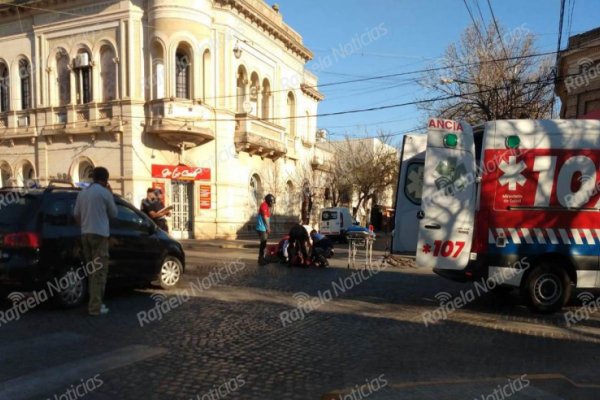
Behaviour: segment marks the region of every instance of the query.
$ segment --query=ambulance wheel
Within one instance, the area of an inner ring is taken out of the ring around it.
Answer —
[[[552,265],[540,265],[533,270],[527,277],[522,287],[523,296],[527,301],[530,308],[535,312],[548,314],[559,311],[566,303],[570,298],[572,287],[570,279],[566,271],[562,268]]]

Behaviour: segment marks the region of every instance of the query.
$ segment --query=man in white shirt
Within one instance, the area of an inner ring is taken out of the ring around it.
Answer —
[[[108,309],[103,303],[106,282],[108,274],[109,251],[109,219],[116,217],[118,212],[108,180],[109,176],[108,169],[101,167],[95,167],[92,174],[93,183],[78,194],[74,211],[75,220],[81,225],[82,239],[82,246],[86,265],[96,265],[96,270],[90,274],[88,282],[89,288],[89,296],[88,313],[94,316],[108,314]]]

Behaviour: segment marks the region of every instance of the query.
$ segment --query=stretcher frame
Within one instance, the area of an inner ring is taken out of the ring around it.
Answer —
[[[373,254],[373,244],[375,240],[375,235],[347,235],[348,249],[348,260],[347,269],[351,268],[355,269],[357,264],[357,256],[360,250],[364,251],[364,269],[371,268],[372,264]]]

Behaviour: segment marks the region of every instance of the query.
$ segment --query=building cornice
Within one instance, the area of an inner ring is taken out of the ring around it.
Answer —
[[[300,87],[303,93],[307,95],[317,101],[322,101],[325,97],[324,95],[313,86],[308,85],[304,83],[303,82],[300,86]]]
[[[12,1],[4,2],[0,4],[0,19],[6,17],[13,17],[17,15],[27,14],[38,9],[45,9],[53,7],[57,5],[65,4],[69,2],[69,0],[14,0]]]
[[[301,36],[295,32],[284,23],[278,21],[269,14],[278,13],[266,5],[262,0],[215,0],[215,6],[223,8],[227,8],[234,9],[250,21],[266,31],[285,44],[287,48],[300,57],[306,62],[312,60],[313,54],[310,50],[303,45]]]

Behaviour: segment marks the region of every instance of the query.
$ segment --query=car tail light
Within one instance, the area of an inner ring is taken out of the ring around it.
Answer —
[[[11,233],[4,235],[3,243],[3,247],[16,248],[40,248],[40,238],[38,234],[33,232],[20,232],[18,233]]]

